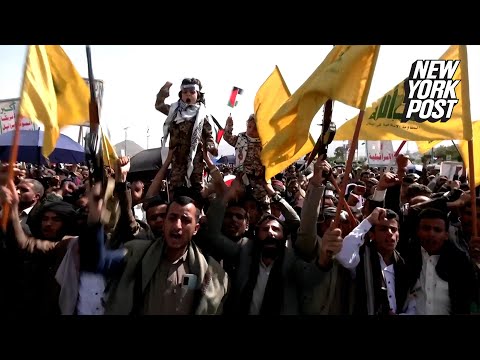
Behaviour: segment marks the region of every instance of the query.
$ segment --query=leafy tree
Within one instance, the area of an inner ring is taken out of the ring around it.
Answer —
[[[434,157],[438,158],[438,160],[442,161],[446,161],[448,155],[451,159],[451,161],[462,161],[461,157],[456,148],[454,145],[446,146],[441,145],[435,148],[434,149]]]
[[[346,161],[346,149],[342,146],[338,146],[340,147],[335,148],[334,153],[334,155],[338,162],[339,161]]]

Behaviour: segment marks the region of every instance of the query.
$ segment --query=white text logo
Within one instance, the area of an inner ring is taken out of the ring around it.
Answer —
[[[402,122],[406,122],[410,120],[422,123],[427,120],[430,122],[436,122],[440,120],[444,122],[448,121],[452,115],[454,107],[458,102],[458,98],[455,91],[456,86],[459,84],[460,80],[453,80],[454,75],[460,63],[460,60],[419,60],[412,64],[410,75],[405,81],[405,108],[403,113]]]

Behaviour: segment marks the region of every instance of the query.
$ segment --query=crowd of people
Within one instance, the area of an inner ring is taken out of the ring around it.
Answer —
[[[130,164],[128,157],[119,157],[114,168],[105,168],[105,181],[92,184],[89,169],[81,164],[49,166],[15,165],[14,180],[8,177],[6,164],[0,172],[0,201],[10,206],[6,230],[1,232],[0,261],[0,311],[11,314],[86,315],[182,315],[205,314],[242,315],[343,315],[358,314],[381,315],[437,315],[474,314],[479,312],[480,238],[474,236],[472,217],[480,218],[480,212],[472,213],[468,178],[456,175],[452,180],[426,169],[420,174],[407,172],[409,157],[399,154],[393,167],[380,169],[363,166],[347,174],[344,167],[319,158],[306,168],[293,165],[268,180],[260,160],[261,146],[254,113],[247,120],[247,131],[234,135],[233,118],[228,118],[224,138],[236,151],[233,169],[215,166],[213,155],[218,155],[208,114],[204,111],[204,96],[199,79],[185,79],[182,83],[178,101],[169,106],[165,103],[171,83],[167,83],[158,94],[155,107],[166,115],[164,136],[170,135],[169,152],[157,174],[151,179],[127,181]],[[344,200],[338,193],[342,180],[348,181]],[[226,183],[224,177],[232,173],[236,176],[232,183]]]

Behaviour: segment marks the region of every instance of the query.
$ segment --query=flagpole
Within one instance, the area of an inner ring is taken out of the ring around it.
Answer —
[[[471,201],[472,217],[472,224],[473,230],[472,234],[474,237],[478,237],[477,222],[478,222],[477,217],[476,194],[475,187],[475,173],[473,135],[469,90],[468,62],[467,47],[466,45],[459,45],[459,52],[461,60],[460,64],[462,75],[462,85],[461,89],[462,101],[462,111],[463,125],[464,139],[468,139],[469,175],[468,179],[469,181]]]
[[[373,75],[373,69],[372,72],[367,80],[367,83],[364,90],[365,91],[364,95],[365,97],[361,105],[362,110],[359,111],[359,113],[352,141],[353,150],[351,148],[348,154],[348,158],[345,171],[345,175],[342,180],[340,188],[341,192],[339,195],[339,201],[340,203],[344,202],[347,183],[349,180],[349,176],[352,170],[353,159],[358,145],[359,136],[361,125],[363,121],[365,104],[367,99],[365,95],[369,92]],[[339,225],[341,207],[337,206],[334,223],[334,227],[337,228]],[[373,62],[373,66],[375,66],[378,58],[379,49],[377,46],[375,53]]]
[[[354,216],[352,211],[345,198],[344,196],[342,204],[344,208],[347,212],[349,216],[350,222],[353,227],[354,228],[357,224],[355,216]],[[332,173],[330,172],[329,178],[330,182],[338,193],[340,194],[340,189]],[[324,201],[323,200],[322,208],[323,210],[324,205]],[[340,205],[341,204],[337,205],[340,206]]]
[[[349,152],[346,166],[345,171],[345,175],[341,181],[339,199],[339,203],[342,204],[345,199],[346,188],[349,176],[352,170],[353,158],[357,147],[358,141],[361,125],[363,121],[363,117],[365,112],[366,111],[362,110],[359,113],[352,141],[352,147]],[[335,228],[339,226],[341,206],[337,206],[335,218],[334,223]]]
[[[462,155],[459,150],[457,146],[453,140],[452,139],[452,143],[460,157],[460,158],[462,161],[463,163],[463,159]]]
[[[243,94],[243,89],[242,89],[238,87],[234,86],[231,93],[229,101],[227,105],[228,106],[232,108],[232,109],[229,114],[229,117],[232,117],[232,113],[234,108],[235,108],[238,101],[237,100],[237,96]],[[215,119],[214,120],[216,124],[219,128],[219,133],[221,133],[221,137],[217,138],[217,144],[219,144],[223,136],[224,131],[223,133],[225,127],[221,127]]]
[[[472,217],[471,215],[472,220],[473,236],[478,237],[477,224],[477,213],[475,183],[474,157],[474,153],[473,140],[468,140],[469,165],[469,183],[470,189],[471,205]]]
[[[85,142],[86,158],[89,167],[90,177],[90,182],[92,187],[97,182],[103,182],[105,180],[104,175],[104,165],[103,160],[101,131],[98,108],[95,94],[93,70],[91,56],[91,50],[89,45],[86,45],[86,50],[89,84],[90,90],[89,113],[89,118],[90,130],[88,138]],[[105,190],[103,187],[102,192]]]
[[[24,70],[22,76],[22,89],[17,112],[15,120],[15,130],[12,147],[11,148],[10,157],[8,166],[7,187],[9,183],[13,180],[14,172],[14,165],[17,161],[18,155],[19,140],[20,124],[20,112],[22,101],[22,97],[24,84],[25,74],[27,69],[29,54],[32,46],[28,46],[26,58],[25,57]],[[1,225],[4,232],[6,232],[8,220],[10,213],[10,205],[7,203],[3,203],[2,223]]]
[[[396,158],[399,154],[402,149],[407,142],[405,139],[403,142],[402,140],[402,142],[396,151],[394,155],[394,158]]]
[[[81,146],[82,144],[82,142],[81,142],[83,135],[83,125],[80,125],[79,127],[78,142]]]

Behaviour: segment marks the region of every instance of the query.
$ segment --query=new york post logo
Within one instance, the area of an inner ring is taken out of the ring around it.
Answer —
[[[438,121],[445,122],[451,118],[454,107],[458,102],[458,98],[455,91],[456,86],[459,84],[460,80],[453,80],[454,75],[460,63],[460,60],[418,60],[412,64],[410,75],[405,81],[405,107],[401,121],[402,123],[412,120],[421,123],[427,120],[433,123]]]

